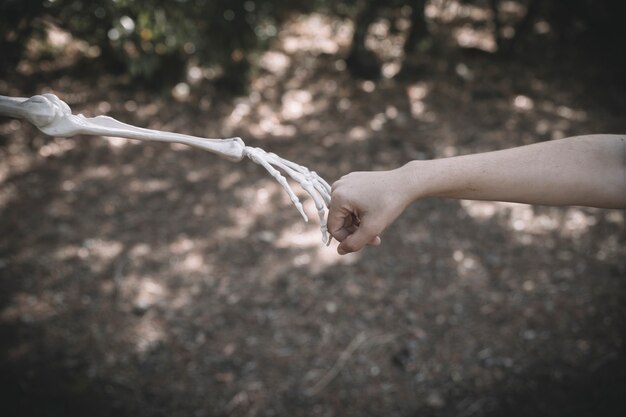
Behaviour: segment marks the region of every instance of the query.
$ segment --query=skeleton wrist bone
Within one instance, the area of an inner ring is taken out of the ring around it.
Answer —
[[[44,94],[25,98],[19,98],[0,96],[0,115],[26,119],[47,135],[68,137],[78,134],[120,137],[141,140],[182,143],[214,153],[236,162],[246,157],[265,168],[270,175],[277,180],[305,221],[309,221],[301,203],[280,170],[299,184],[306,193],[313,199],[318,212],[323,243],[330,243],[326,221],[326,212],[330,202],[331,186],[314,172],[289,160],[284,159],[273,153],[269,153],[260,148],[246,146],[241,138],[210,139],[163,131],[141,128],[120,122],[108,116],[86,117],[81,114],[77,115],[72,114],[71,108],[54,94]]]

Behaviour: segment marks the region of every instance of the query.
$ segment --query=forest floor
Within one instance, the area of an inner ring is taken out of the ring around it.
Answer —
[[[0,397],[4,415],[27,416],[551,416],[626,415],[626,360],[624,355],[626,319],[626,222],[625,211],[427,199],[411,206],[383,236],[383,246],[343,257],[321,243],[313,202],[298,190],[312,221],[305,225],[280,187],[262,168],[249,161],[234,163],[188,147],[96,137],[49,138],[25,122],[2,118],[0,128]],[[269,51],[261,55],[248,93],[237,97],[216,91],[208,80],[191,81],[167,93],[146,91],[82,63],[30,59],[0,81],[0,94],[24,97],[50,90],[69,103],[75,113],[106,114],[136,125],[208,137],[242,136],[248,145],[258,146],[313,169],[330,182],[353,170],[390,169],[416,158],[434,158],[510,147],[579,134],[626,132],[624,87],[604,64],[578,56],[572,48],[556,53],[542,48],[507,59],[458,47],[452,33],[440,32],[436,48],[407,60],[399,77],[400,37],[377,23],[369,42],[385,61],[384,78],[376,82],[353,80],[344,68],[350,31],[348,23],[316,14],[287,23]]]

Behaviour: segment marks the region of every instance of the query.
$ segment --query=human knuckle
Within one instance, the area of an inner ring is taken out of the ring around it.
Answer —
[[[346,191],[342,188],[335,188],[337,189],[333,189],[332,196],[333,198],[338,199],[342,199],[346,198]]]
[[[352,242],[344,242],[343,245],[343,249],[347,252],[354,252],[358,249],[356,245]]]

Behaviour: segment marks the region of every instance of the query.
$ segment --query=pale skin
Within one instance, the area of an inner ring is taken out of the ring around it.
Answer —
[[[380,235],[409,205],[418,200],[431,197],[510,202],[556,206],[583,206],[618,209],[626,208],[626,135],[585,135],[490,152],[431,160],[416,160],[396,169],[385,171],[350,173],[333,184],[328,221],[329,232],[339,243],[337,250],[342,255],[360,250],[368,244],[376,246],[381,244]]]

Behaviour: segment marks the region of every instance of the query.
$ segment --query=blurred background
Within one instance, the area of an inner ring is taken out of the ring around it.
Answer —
[[[260,167],[247,160],[236,164],[193,148],[98,137],[50,138],[24,121],[0,118],[0,402],[5,416],[626,416],[626,223],[624,211],[444,200],[418,201],[383,235],[383,246],[343,257],[321,244],[316,220],[305,225],[278,184]],[[207,137],[241,136],[248,145],[258,146],[309,167],[331,182],[351,171],[393,169],[413,159],[427,159],[505,148],[586,133],[626,133],[624,1],[452,0],[407,1],[243,0],[2,0],[0,8],[0,94],[25,97],[52,91],[85,116],[109,115],[134,125]],[[312,220],[316,218],[313,203],[298,189]]]

